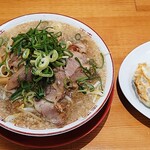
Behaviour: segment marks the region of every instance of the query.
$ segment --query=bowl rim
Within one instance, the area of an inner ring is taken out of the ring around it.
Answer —
[[[49,16],[53,16],[58,17],[67,18],[78,24],[80,24],[87,28],[95,34],[100,41],[105,47],[109,53],[109,55],[111,66],[112,72],[111,77],[111,81],[108,93],[107,93],[103,102],[94,113],[85,119],[81,122],[75,125],[70,128],[64,129],[66,130],[51,132],[44,133],[30,132],[24,131],[25,129],[20,127],[19,126],[17,130],[15,125],[15,129],[4,124],[3,121],[0,120],[0,126],[1,126],[6,129],[13,132],[29,136],[40,136],[38,137],[45,136],[50,136],[62,134],[68,132],[77,128],[86,123],[94,117],[102,108],[105,104],[109,97],[112,91],[114,83],[114,65],[113,61],[112,56],[108,47],[102,38],[95,30],[85,23],[84,23],[78,19],[63,14],[55,13],[29,13],[31,14],[27,14],[16,17],[11,19],[7,21],[1,25],[0,24],[0,31],[4,32],[1,29],[4,25],[4,27],[9,25],[10,23],[18,20],[22,18],[27,17],[28,20],[30,17],[34,17],[33,18],[40,15],[40,16],[44,15]],[[18,25],[29,22],[31,21],[27,20],[25,22],[17,24]],[[69,24],[68,22],[63,20],[63,23]],[[8,28],[11,29],[12,27],[12,26]],[[39,21],[40,19],[39,20],[37,19],[36,21]],[[32,130],[30,129],[30,131],[34,131]],[[49,20],[51,20],[50,17]],[[31,20],[34,21],[36,20]],[[88,31],[87,33],[89,33]],[[38,131],[37,129],[36,131]]]

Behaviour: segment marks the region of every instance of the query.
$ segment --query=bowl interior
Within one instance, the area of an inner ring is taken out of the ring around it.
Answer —
[[[69,24],[78,28],[80,28],[84,30],[89,34],[91,35],[91,37],[95,42],[104,55],[106,64],[106,82],[104,90],[104,94],[97,102],[92,110],[90,110],[89,115],[85,118],[80,119],[72,123],[67,125],[62,128],[52,129],[38,130],[34,130],[17,127],[11,124],[11,123],[0,121],[1,126],[9,130],[17,133],[26,135],[31,136],[48,136],[60,134],[67,132],[76,128],[80,126],[85,123],[97,114],[106,102],[112,90],[113,83],[114,77],[113,72],[114,74],[113,66],[113,62],[109,51],[107,47],[99,35],[93,30],[89,27],[83,23],[75,19],[65,16],[57,14],[29,14],[31,15],[27,15],[19,17],[9,21],[6,23],[0,26],[0,32],[4,32],[4,31],[14,27],[21,24],[28,22],[34,21],[45,20],[49,20],[58,21]]]

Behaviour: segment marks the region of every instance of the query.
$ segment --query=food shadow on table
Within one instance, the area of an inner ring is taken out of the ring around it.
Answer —
[[[117,92],[120,100],[129,113],[135,118],[143,124],[148,127],[150,127],[150,123],[149,119],[142,114],[132,106],[128,100],[127,100],[122,91],[120,87],[118,78],[117,77],[116,86]]]

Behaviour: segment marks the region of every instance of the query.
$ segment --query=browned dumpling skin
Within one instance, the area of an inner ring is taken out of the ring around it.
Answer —
[[[136,88],[137,93],[139,97],[139,100],[148,107],[150,107],[150,66],[149,66],[145,63],[141,63],[143,64],[139,64],[135,72],[134,77],[134,84]]]

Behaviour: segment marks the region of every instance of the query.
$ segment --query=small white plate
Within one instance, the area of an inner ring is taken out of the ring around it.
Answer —
[[[150,41],[139,46],[129,53],[122,63],[119,72],[119,83],[123,93],[128,100],[137,110],[150,119],[150,108],[146,107],[142,102],[140,102],[134,90],[133,86],[132,81],[134,74],[135,71],[139,63],[145,63],[150,64]]]

